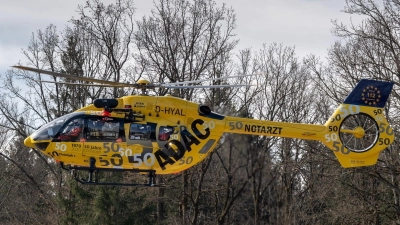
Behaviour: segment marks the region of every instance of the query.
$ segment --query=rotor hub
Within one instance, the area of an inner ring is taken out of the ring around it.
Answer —
[[[136,83],[140,85],[148,85],[150,82],[147,80],[143,79],[139,79]]]

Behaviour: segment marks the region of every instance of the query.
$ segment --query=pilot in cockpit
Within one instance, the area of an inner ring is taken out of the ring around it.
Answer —
[[[77,141],[75,140],[79,137],[83,130],[83,124],[84,126],[83,119],[79,118],[80,119],[76,119],[70,122],[60,135],[58,138],[58,140],[65,141]]]

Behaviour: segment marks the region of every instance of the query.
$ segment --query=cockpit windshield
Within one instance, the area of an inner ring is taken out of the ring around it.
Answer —
[[[43,125],[43,126],[31,135],[32,139],[36,141],[39,140],[47,140],[54,137],[65,123],[69,119],[78,115],[84,114],[84,112],[75,112],[63,116],[56,119],[47,124]]]

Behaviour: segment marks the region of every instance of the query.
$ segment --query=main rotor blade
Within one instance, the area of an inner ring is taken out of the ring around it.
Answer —
[[[54,76],[66,78],[71,79],[84,81],[93,82],[110,85],[114,85],[118,87],[120,87],[122,83],[122,85],[126,85],[126,87],[136,87],[136,84],[123,83],[111,81],[102,80],[93,78],[83,77],[61,73],[43,70],[29,67],[21,66],[14,66],[12,67],[20,69],[40,73],[41,73]]]
[[[182,84],[186,84],[202,82],[206,81],[217,80],[221,80],[233,78],[244,77],[248,76],[252,76],[263,75],[261,74],[244,74],[246,75],[241,75],[231,76],[219,78],[205,79],[201,80],[185,81],[179,82],[169,83],[169,85]]]
[[[120,85],[114,85],[100,84],[96,84],[82,83],[78,83],[62,82],[47,81],[43,80],[36,80],[34,81],[45,83],[61,84],[66,85],[72,85],[87,86],[104,87],[128,87],[128,86],[122,85],[124,84]],[[129,88],[130,87],[132,86],[129,86]]]
[[[235,87],[252,86],[257,86],[255,85],[246,84],[230,85],[211,85],[193,86],[181,86],[167,85],[161,84],[160,86],[167,88],[183,89],[184,88],[218,88]]]

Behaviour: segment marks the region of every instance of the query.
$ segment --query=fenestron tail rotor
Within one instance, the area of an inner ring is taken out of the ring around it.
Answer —
[[[166,84],[157,84],[151,83],[144,79],[140,79],[135,83],[131,84],[131,83],[116,82],[112,81],[103,80],[92,78],[66,74],[62,73],[49,71],[40,69],[22,66],[12,66],[15,68],[54,76],[64,78],[75,80],[90,82],[92,83],[81,83],[63,82],[43,81],[39,81],[45,83],[53,83],[73,85],[91,86],[108,87],[131,87],[142,90],[142,94],[146,93],[147,89],[153,89],[162,87],[165,88],[177,89],[192,88],[219,88],[238,87],[255,86],[251,84],[236,84],[228,85],[230,84],[222,85],[184,85],[187,84],[192,84],[197,83],[214,80],[220,80],[232,78],[246,77],[248,76],[261,75],[259,74],[250,74],[230,76],[218,78],[205,79],[201,80],[186,81],[170,83]],[[99,84],[92,84],[97,83]]]

